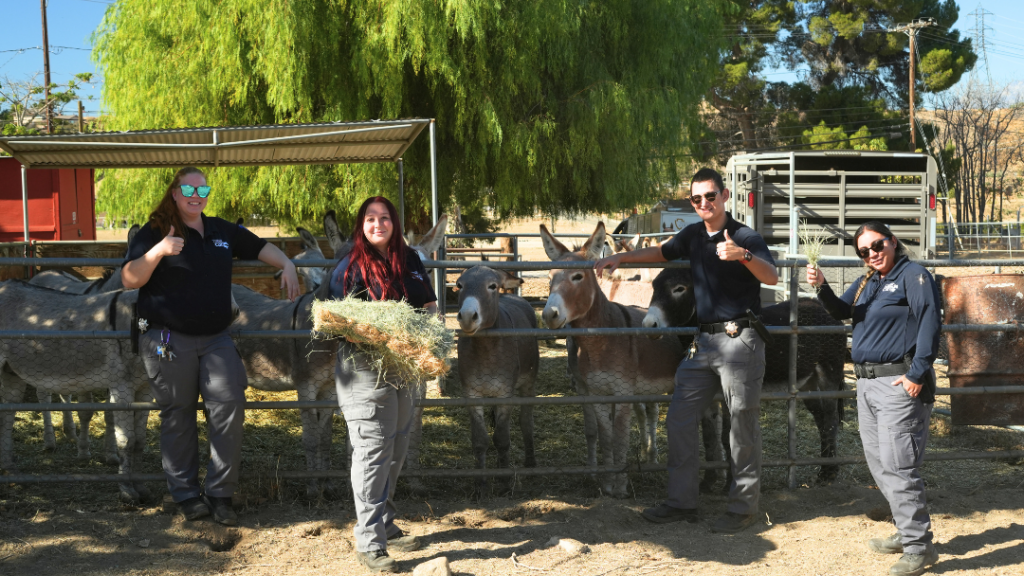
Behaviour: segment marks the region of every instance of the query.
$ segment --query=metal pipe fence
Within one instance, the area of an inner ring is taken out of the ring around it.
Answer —
[[[800,326],[795,311],[797,306],[790,306],[793,311],[788,326],[768,326],[769,333],[789,336],[790,358],[788,392],[764,392],[760,397],[763,402],[787,401],[787,458],[766,460],[762,466],[789,468],[789,485],[795,486],[798,466],[854,464],[864,462],[863,455],[832,458],[802,458],[797,455],[796,404],[800,400],[857,397],[852,390],[820,391],[801,391],[796,387],[797,335],[849,334],[851,326]],[[669,403],[672,396],[662,394],[624,395],[509,398],[421,398],[415,400],[416,406],[446,408],[512,406],[550,406],[637,403]],[[665,471],[664,465],[633,464],[627,466],[552,467],[509,469],[433,469],[411,470],[406,475],[412,477],[530,476]],[[547,340],[575,336],[675,336],[696,334],[696,328],[591,328],[487,330],[469,336],[457,331],[458,338],[529,337]],[[131,402],[29,403],[0,403],[0,414],[23,411],[130,411],[159,409],[153,402]],[[127,340],[131,334],[125,330],[1,330],[0,341],[41,340]],[[487,265],[507,270],[589,269],[593,262],[495,262],[438,260],[424,262],[428,268],[469,268],[476,265]],[[5,482],[27,483],[78,482],[123,482],[126,474],[12,474],[4,477]],[[307,330],[243,330],[230,333],[238,339],[312,340],[316,335]],[[245,404],[246,409],[331,409],[338,407],[334,401],[250,401]],[[963,396],[1024,393],[1024,386],[982,386],[967,388],[938,388],[936,396]],[[929,461],[971,459],[1024,458],[1024,450],[990,452],[960,452],[925,455]],[[960,324],[943,326],[943,331],[949,333],[1017,332],[1017,324]],[[778,260],[779,268],[789,268],[789,300],[794,304],[800,293],[799,274],[806,261],[799,259]],[[281,470],[273,473],[281,479],[335,478],[347,477],[348,472],[343,470],[315,471]],[[45,260],[45,266],[118,266],[121,259],[58,258]],[[1024,261],[978,260],[963,262],[944,260],[918,260],[924,266],[1001,266],[1024,265]],[[0,265],[41,265],[39,258],[0,258]],[[821,267],[860,267],[849,259],[821,260]],[[663,264],[635,264],[622,267],[644,267],[687,268],[687,263],[672,262]],[[130,474],[127,478],[132,481],[162,480],[163,474]],[[303,260],[295,263],[307,266],[333,266],[334,260]],[[723,468],[728,464],[721,462],[705,462],[701,468]],[[258,262],[236,262],[236,266],[264,266]],[[199,402],[196,407],[202,411],[205,403]]]

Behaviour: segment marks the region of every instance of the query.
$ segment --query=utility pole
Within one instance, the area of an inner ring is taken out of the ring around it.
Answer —
[[[975,21],[974,32],[973,37],[981,51],[982,59],[985,65],[986,77],[990,87],[992,83],[987,55],[987,44],[985,36],[986,30],[993,30],[985,25],[985,14],[992,15],[992,13],[987,11],[979,4],[975,11],[969,14],[974,15]]]
[[[909,74],[909,114],[911,146],[912,150],[916,150],[915,117],[915,91],[916,63],[915,59],[916,49],[916,36],[919,29],[928,27],[934,24],[933,18],[921,18],[913,21],[911,23],[899,25],[893,28],[888,29],[889,32],[901,32],[906,33],[909,37],[909,55],[910,59]]]
[[[84,111],[82,101],[78,99],[78,133],[84,133]]]
[[[40,0],[41,5],[42,23],[42,45],[44,60],[44,102],[46,114],[46,118],[47,134],[53,134],[53,129],[52,112],[50,96],[50,83],[51,85],[48,43],[47,20],[46,0]]]

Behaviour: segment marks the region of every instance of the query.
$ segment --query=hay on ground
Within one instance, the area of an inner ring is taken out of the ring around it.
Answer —
[[[416,382],[431,379],[447,374],[450,368],[447,358],[452,346],[452,335],[435,315],[419,311],[403,301],[367,301],[349,297],[339,300],[314,301],[312,312],[315,332],[321,335],[342,337],[356,345],[370,360],[385,378],[391,381],[393,376],[405,382]]]

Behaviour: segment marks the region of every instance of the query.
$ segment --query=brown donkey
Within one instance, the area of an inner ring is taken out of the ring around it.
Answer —
[[[652,340],[644,336],[624,335],[620,336],[577,336],[572,339],[579,350],[577,366],[571,368],[578,379],[578,394],[598,396],[666,394],[673,390],[675,372],[684,355],[683,347],[677,338]],[[625,328],[641,327],[646,310],[610,302],[599,288],[594,270],[588,269],[554,269],[550,271],[550,292],[542,318],[549,328],[558,329],[570,324],[574,328],[620,327]],[[608,405],[585,405],[584,415],[587,422],[588,465],[597,466],[594,443],[598,440],[604,465],[626,467],[631,423],[630,403]],[[598,258],[605,241],[605,226],[601,222],[579,252],[572,252],[552,236],[544,225],[539,226],[545,251],[551,260],[577,262],[594,260]],[[602,476],[601,487],[606,494],[618,497],[627,497],[627,475],[623,472]],[[657,407],[640,424],[641,439],[649,458],[654,455],[654,429],[657,423]],[[643,417],[642,405],[637,405],[639,415]]]

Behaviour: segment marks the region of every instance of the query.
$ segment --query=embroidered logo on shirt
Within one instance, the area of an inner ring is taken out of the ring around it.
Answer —
[[[883,293],[884,292],[895,292],[898,288],[897,284],[895,283],[890,283],[886,285],[882,288]]]
[[[229,248],[229,246],[228,242],[219,239],[215,239],[214,238],[213,243],[215,247],[225,248]]]
[[[919,284],[923,286],[924,285],[926,281],[924,276],[922,273],[918,278]]]

